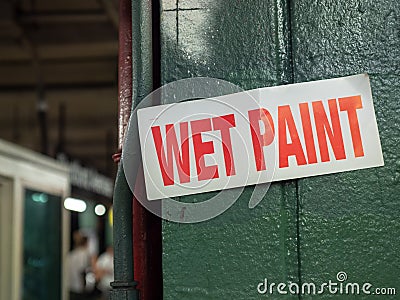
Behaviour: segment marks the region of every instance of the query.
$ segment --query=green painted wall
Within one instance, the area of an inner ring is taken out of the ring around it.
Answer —
[[[396,114],[400,112],[399,41],[399,4],[395,1],[330,1],[293,0],[289,5],[287,1],[269,0],[214,1],[210,0],[162,0],[161,27],[162,83],[195,76],[207,76],[225,79],[246,89],[335,77],[366,72],[370,74],[373,95],[386,165],[381,168],[357,171],[273,184],[262,202],[253,210],[248,209],[248,201],[253,187],[248,187],[240,199],[227,211],[215,219],[191,226],[163,221],[163,275],[165,300],[194,299],[297,299],[299,296],[258,295],[257,284],[265,278],[275,282],[311,282],[320,283],[335,279],[339,271],[347,272],[350,282],[370,282],[377,287],[395,287],[400,294],[400,241],[399,236],[400,186],[400,167],[398,150],[400,138],[400,119]],[[181,201],[203,201],[209,198],[211,193],[182,198]],[[300,299],[318,299],[310,296],[304,296]],[[344,297],[324,295],[325,298]]]
[[[388,0],[330,1],[303,1],[294,1],[292,13],[294,80],[298,82],[334,77],[365,72],[370,73],[371,85],[385,163],[384,167],[299,180],[300,220],[301,220],[300,237],[301,280],[305,282],[313,280],[319,282],[334,279],[337,272],[342,271],[347,273],[349,282],[369,282],[378,287],[397,287],[397,296],[374,296],[367,299],[400,299],[400,216],[400,154],[399,150],[400,136],[400,55],[399,24],[400,2]],[[324,299],[336,297],[326,295]]]

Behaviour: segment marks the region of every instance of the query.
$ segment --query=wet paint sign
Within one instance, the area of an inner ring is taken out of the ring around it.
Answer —
[[[368,75],[363,74],[348,77],[273,87],[269,87],[208,99],[204,99],[146,108],[138,110],[139,133],[147,195],[149,200],[200,193],[249,185],[360,169],[380,166],[384,165]]]

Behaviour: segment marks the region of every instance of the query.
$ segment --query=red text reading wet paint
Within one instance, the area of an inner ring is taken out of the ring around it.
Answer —
[[[275,124],[270,112],[265,108],[260,108],[248,111],[248,120],[254,156],[254,166],[257,171],[262,171],[267,169],[264,152],[264,148],[272,145],[277,135],[278,148],[279,168],[289,168],[289,157],[294,157],[298,166],[328,162],[333,159],[338,160],[344,160],[349,154],[345,150],[340,114],[345,114],[349,125],[344,127],[350,132],[354,157],[363,157],[364,153],[358,118],[356,111],[363,108],[361,97],[358,95],[349,97],[327,100],[327,110],[322,101],[304,102],[293,108],[288,105],[277,106],[277,124]],[[180,183],[187,183],[191,181],[190,167],[189,142],[193,144],[196,172],[197,180],[208,180],[226,176],[236,175],[231,134],[231,129],[237,126],[234,113],[222,116],[165,125],[165,136],[163,140],[161,126],[155,126],[151,127],[154,142],[164,186],[175,184],[174,164],[176,167]],[[221,137],[220,142],[223,150],[224,164],[224,174],[220,174],[218,165],[205,165],[205,155],[210,155],[214,153],[214,141],[203,141],[202,134],[211,131],[219,131]],[[296,125],[293,115],[294,108],[300,115],[301,127]],[[334,158],[330,156],[328,148],[330,144]],[[178,140],[177,131],[179,126],[180,137]],[[305,143],[301,143],[301,135]]]

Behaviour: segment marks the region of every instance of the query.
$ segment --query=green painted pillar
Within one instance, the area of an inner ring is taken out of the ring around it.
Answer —
[[[345,272],[348,278],[344,283],[360,283],[369,282],[375,287],[395,287],[400,293],[400,240],[399,236],[400,228],[400,179],[399,172],[400,116],[400,78],[399,74],[400,58],[399,19],[400,5],[399,1],[383,0],[332,1],[314,1],[294,0],[292,4],[292,17],[293,53],[295,82],[301,82],[367,72],[370,76],[373,97],[385,163],[385,167],[321,176],[299,180],[300,218],[301,222],[300,235],[301,282],[326,282],[330,279],[336,281],[337,272]],[[355,299],[399,299],[399,296],[360,296]],[[318,298],[325,299],[336,296],[324,295]],[[305,296],[301,299],[315,299],[310,296]]]
[[[337,272],[346,272],[349,282],[359,283],[370,282],[373,287],[395,287],[399,293],[400,248],[399,187],[400,94],[399,59],[400,55],[399,30],[399,2],[386,0],[323,1],[299,0],[275,1],[233,1],[189,0],[173,1],[161,0],[161,45],[162,83],[195,76],[205,76],[221,78],[237,84],[245,89],[336,77],[366,72],[370,75],[372,90],[385,163],[385,167],[315,177],[273,184],[262,202],[252,211],[247,206],[252,188],[247,188],[241,198],[227,211],[217,218],[200,224],[188,225],[163,222],[163,263],[164,299],[265,299],[294,299],[355,298],[352,296],[323,294],[319,296],[261,295],[257,294],[257,284],[266,277],[273,282],[320,283],[336,280]],[[211,194],[202,194],[188,197],[181,197],[181,201],[205,201]],[[355,299],[377,299],[383,296],[360,296]],[[395,295],[384,299],[396,299]]]
[[[212,220],[192,225],[163,222],[163,262],[164,300],[183,299],[187,300],[224,299],[258,299],[257,285],[267,277],[275,281],[291,281],[298,282],[298,264],[296,237],[297,220],[296,215],[297,207],[295,182],[272,184],[263,201],[254,209],[248,209],[248,203],[253,187],[247,188],[241,198],[225,213]],[[291,81],[291,69],[289,47],[286,1],[261,0],[257,1],[167,1],[162,1],[161,24],[162,84],[183,78],[202,76],[221,78],[236,84],[245,89],[283,84]],[[207,193],[185,197],[181,197],[180,201],[204,201],[214,194]],[[297,297],[287,296],[281,299],[297,299]]]

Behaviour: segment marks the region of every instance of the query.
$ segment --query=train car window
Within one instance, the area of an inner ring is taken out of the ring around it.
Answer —
[[[38,191],[26,189],[24,200],[24,220],[23,233],[24,237],[23,254],[23,300],[52,300],[61,298],[62,250],[62,238],[61,197]]]

